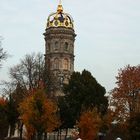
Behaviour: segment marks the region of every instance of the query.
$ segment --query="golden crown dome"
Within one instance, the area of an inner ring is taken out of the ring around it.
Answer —
[[[47,28],[54,27],[61,27],[72,28],[73,29],[74,28],[73,24],[73,20],[71,16],[67,13],[64,13],[63,11],[63,7],[61,3],[60,2],[57,8],[57,12],[50,14],[47,21]]]

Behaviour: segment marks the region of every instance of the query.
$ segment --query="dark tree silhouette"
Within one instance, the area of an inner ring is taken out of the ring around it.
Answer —
[[[64,85],[64,91],[65,95],[62,100],[64,101],[59,104],[61,105],[60,110],[61,117],[63,121],[62,121],[64,126],[68,128],[69,127],[73,127],[76,123],[77,119],[78,121],[81,114],[81,112],[82,112],[88,109],[94,108],[95,106],[102,115],[105,114],[106,111],[108,106],[108,101],[106,97],[105,96],[105,88],[101,86],[91,74],[89,71],[84,70],[82,73],[76,72],[73,73],[70,80],[68,85]]]

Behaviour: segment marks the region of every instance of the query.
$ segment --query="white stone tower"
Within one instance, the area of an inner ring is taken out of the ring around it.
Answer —
[[[75,35],[74,29],[73,20],[71,16],[63,11],[63,8],[61,3],[60,2],[58,6],[56,12],[49,15],[47,22],[47,24],[46,29],[44,34],[45,38],[45,59],[46,65],[47,83],[47,87],[50,93],[56,96],[60,96],[63,95],[62,88],[64,83],[67,84],[71,75],[74,70],[74,44],[76,33]]]

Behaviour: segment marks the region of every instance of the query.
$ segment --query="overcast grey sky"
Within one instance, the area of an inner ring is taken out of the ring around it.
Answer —
[[[64,11],[72,15],[73,19],[74,19],[75,31],[77,35],[75,45],[75,71],[81,71],[85,69],[89,70],[99,83],[103,85],[108,91],[112,89],[115,85],[115,77],[118,73],[118,69],[122,68],[128,64],[132,65],[136,65],[140,64],[140,0],[87,0],[89,1],[81,0],[62,0]],[[0,35],[4,37],[3,44],[3,48],[8,51],[8,53],[12,55],[3,66],[3,67],[0,71],[0,80],[8,79],[8,68],[18,63],[21,58],[26,54],[29,54],[33,52],[40,52],[44,53],[45,48],[44,45],[44,38],[42,34],[44,33],[47,19],[48,15],[52,12],[56,12],[57,5],[59,0],[0,0]]]

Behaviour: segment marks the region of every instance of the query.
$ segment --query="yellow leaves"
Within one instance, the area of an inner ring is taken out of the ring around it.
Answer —
[[[92,109],[94,110],[89,110],[82,113],[80,117],[80,119],[78,125],[78,126],[80,130],[80,135],[82,139],[83,140],[92,140],[97,137],[97,133],[99,132],[99,129],[101,125],[101,120],[100,116],[97,111],[97,109]]]

